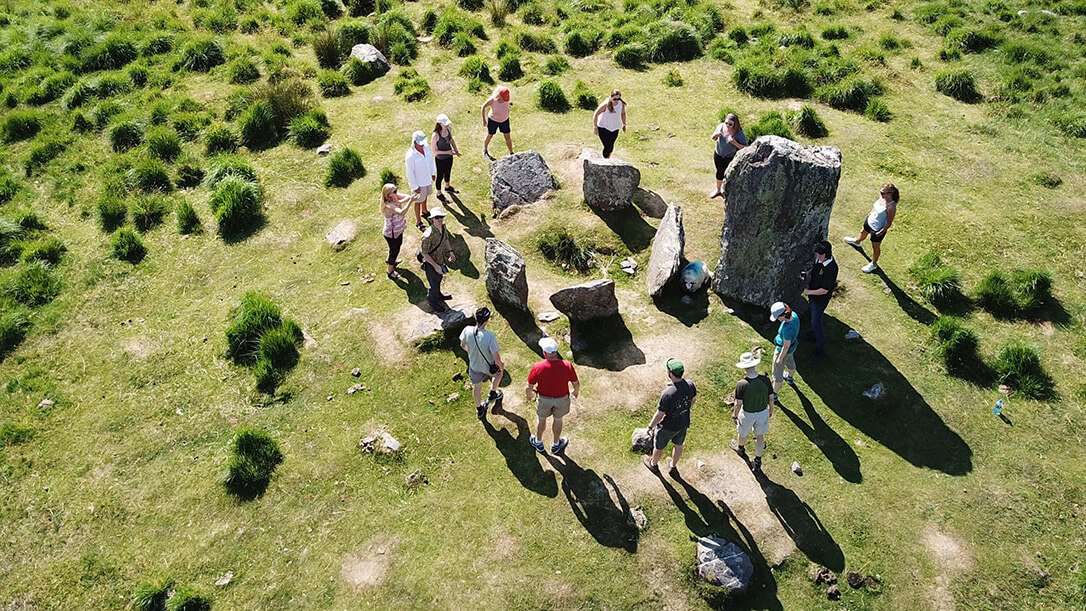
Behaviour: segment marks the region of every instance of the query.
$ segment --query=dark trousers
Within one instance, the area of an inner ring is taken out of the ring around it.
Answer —
[[[424,263],[423,267],[429,286],[427,298],[428,303],[435,312],[444,312],[447,308],[443,299],[441,291],[442,274],[436,270],[428,263]]]
[[[810,302],[810,316],[812,332],[815,339],[816,349],[816,353],[821,354],[825,352],[825,337],[823,325],[823,319],[825,310],[828,304],[814,301]]]
[[[602,154],[604,158],[609,158],[613,152],[615,143],[619,134],[619,130],[609,130],[599,127],[598,130],[598,135],[603,147]]]
[[[389,254],[385,262],[389,265],[395,265],[403,242],[403,234],[397,237],[393,238],[384,235],[384,237],[388,245]]]
[[[436,174],[435,190],[441,190],[441,186],[443,182],[447,185],[451,182],[451,171],[453,164],[453,155],[448,157],[440,156],[435,156]]]

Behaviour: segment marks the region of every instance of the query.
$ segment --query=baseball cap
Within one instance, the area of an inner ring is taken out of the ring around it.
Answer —
[[[426,141],[426,137],[425,133],[420,130],[416,130],[412,136],[413,143],[418,144],[424,144]]]
[[[430,209],[429,213],[431,218],[438,217],[446,217],[447,214],[444,208],[438,206]]]
[[[666,363],[666,367],[669,372],[678,377],[682,377],[685,371],[683,363],[677,359],[671,357]]]
[[[543,352],[549,354],[556,354],[558,351],[558,344],[553,338],[549,337],[542,337],[538,343]]]
[[[489,308],[485,307],[481,307],[475,311],[475,318],[478,323],[483,323],[487,321],[491,318],[492,314]]]
[[[504,101],[508,101],[510,97],[510,91],[507,87],[503,86],[499,86],[497,89],[498,97]]]
[[[447,127],[447,126],[451,125],[451,121],[447,115],[443,113],[438,115],[436,119],[436,122],[442,125]]]
[[[775,302],[770,309],[770,320],[771,322],[775,321],[784,314],[787,308],[786,304],[782,302]],[[430,213],[433,215],[433,212]]]

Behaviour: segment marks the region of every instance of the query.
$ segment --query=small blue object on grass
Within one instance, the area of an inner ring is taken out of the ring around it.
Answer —
[[[993,408],[993,414],[998,416],[1002,414],[1003,404],[1004,406],[1004,401],[1001,397],[995,404]]]

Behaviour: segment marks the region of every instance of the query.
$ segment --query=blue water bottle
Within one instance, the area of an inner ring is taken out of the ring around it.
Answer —
[[[993,408],[993,414],[997,415],[997,416],[1001,415],[1004,403],[1004,401],[1001,397],[995,404]]]

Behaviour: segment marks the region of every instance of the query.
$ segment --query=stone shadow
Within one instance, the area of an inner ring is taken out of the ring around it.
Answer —
[[[648,248],[656,232],[655,228],[647,223],[635,207],[631,205],[622,209],[610,212],[604,212],[588,206],[622,241],[631,252],[636,254]]]
[[[471,251],[462,235],[456,234],[449,232],[449,241],[452,252],[455,254],[456,261],[449,266],[452,268],[456,268],[465,276],[472,279],[477,279],[481,276],[479,271],[471,260]]]
[[[498,429],[486,419],[482,420],[484,427],[505,459],[508,468],[524,488],[532,492],[551,498],[557,497],[558,491],[557,480],[553,472],[544,470],[540,464],[535,450],[529,443],[530,432],[527,421],[515,413],[506,411],[500,406],[495,406],[491,413],[503,416],[516,426],[517,432],[516,438],[505,428]]]
[[[404,291],[409,302],[413,304],[417,304],[421,302],[425,303],[428,290],[426,283],[421,277],[412,271],[401,267],[399,271],[401,278],[393,281],[398,287]]]
[[[952,475],[964,475],[972,471],[972,451],[966,442],[941,419],[924,398],[882,353],[864,340],[850,341],[842,339],[849,327],[827,313],[824,318],[824,327],[827,340],[827,358],[819,365],[811,365],[803,353],[812,349],[801,347],[796,359],[801,377],[830,409],[851,425],[917,467],[933,469]],[[738,303],[733,305],[738,316],[772,344],[778,325],[769,322],[764,309]],[[874,400],[864,398],[862,393],[880,382],[884,388],[882,399]],[[781,394],[786,402],[790,392],[785,387]]]
[[[450,194],[446,197],[452,201],[443,207],[463,226],[468,234],[482,239],[489,238],[494,236],[484,215],[477,214],[467,206],[463,202],[459,196]]]
[[[653,298],[654,303],[660,311],[673,317],[687,327],[695,326],[707,317],[709,312],[709,287],[708,283],[693,294],[688,296],[684,289],[681,277],[681,273],[677,273],[665,286],[660,295]],[[680,267],[680,271],[686,264],[685,259]],[[689,297],[688,304],[683,301],[685,297]]]
[[[842,571],[846,565],[843,552],[832,536],[820,521],[813,509],[792,490],[769,479],[764,473],[755,476],[766,497],[769,507],[798,548],[809,560],[838,572]]]
[[[847,481],[853,483],[860,483],[862,479],[859,459],[849,443],[833,430],[817,412],[811,402],[803,393],[796,389],[796,393],[807,417],[810,422],[805,421],[782,404],[778,402],[778,407],[792,422],[825,456],[831,463],[838,474]]]
[[[542,358],[542,350],[537,343],[546,335],[538,325],[534,315],[531,311],[520,310],[495,301],[494,308],[510,327],[523,344]]]
[[[606,547],[623,549],[630,553],[637,553],[639,533],[633,521],[630,507],[618,486],[610,475],[601,476],[591,469],[585,469],[565,454],[558,456],[547,454],[546,459],[563,477],[561,487],[575,516],[589,534],[600,544]]]
[[[589,321],[570,321],[570,341],[573,358],[576,364],[614,371],[621,371],[631,366],[646,363],[644,352],[633,343],[633,337],[619,313],[609,317],[596,319]]]
[[[668,204],[661,196],[653,191],[639,188],[635,192],[632,202],[645,216],[658,219],[662,219],[666,212]]]

